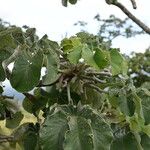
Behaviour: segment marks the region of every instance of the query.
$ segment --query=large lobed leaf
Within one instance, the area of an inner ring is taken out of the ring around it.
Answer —
[[[112,135],[111,130],[108,124],[96,113],[88,106],[86,106],[82,108],[78,108],[74,106],[58,106],[54,108],[53,113],[48,115],[44,124],[40,132],[40,137],[43,150],[51,149],[62,150],[62,149],[67,150],[97,150],[101,149],[105,150],[109,150],[112,139]]]

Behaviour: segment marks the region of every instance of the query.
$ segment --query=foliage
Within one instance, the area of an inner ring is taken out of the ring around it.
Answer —
[[[137,35],[144,34],[144,32],[142,30],[138,29],[139,30],[135,29],[138,27],[133,26],[129,20],[129,18],[121,19],[117,17],[114,15],[110,15],[109,18],[105,19],[102,19],[98,13],[94,18],[94,20],[96,20],[99,26],[99,29],[97,34],[100,38],[101,36],[102,41],[105,41],[111,43],[112,41],[113,40],[118,37],[121,36],[128,38],[133,37]],[[84,30],[85,26],[86,26],[89,24],[83,21],[78,21],[78,22],[73,25],[79,25],[77,26],[83,27],[82,31],[86,32],[88,32]]]
[[[150,48],[149,48],[144,52],[146,53],[132,53],[132,54],[131,58],[128,58],[129,62],[129,73],[127,73],[131,76],[135,86],[140,87],[143,83],[148,82],[150,82],[150,73],[149,75],[150,71]]]
[[[141,82],[137,84],[136,79],[132,76],[134,72],[140,75],[141,68],[149,74],[149,50],[144,54],[140,54],[138,61],[142,62],[142,68],[138,63],[134,56],[130,61],[120,54],[119,49],[112,49],[100,37],[81,32],[69,38],[65,38],[59,43],[52,41],[45,34],[40,40],[36,34],[36,29],[27,27],[23,29],[15,26],[4,27],[2,24],[2,30],[0,30],[0,78],[1,84],[7,78],[10,82],[13,88],[25,95],[22,105],[23,109],[36,117],[36,121],[21,122],[24,116],[24,111],[22,111],[21,106],[17,104],[13,98],[3,95],[3,86],[0,84],[0,120],[6,121],[5,126],[13,130],[10,135],[4,135],[1,131],[0,136],[0,143],[9,143],[9,149],[17,149],[18,144],[21,149],[28,150],[86,150],[110,150],[116,150],[121,148],[134,150],[148,150],[150,141],[150,119],[149,115],[150,107],[150,89],[148,79],[143,83]],[[67,0],[62,2],[67,6],[67,1],[74,5],[76,1]],[[7,66],[12,63],[14,63],[12,71]],[[41,73],[43,67],[46,71],[42,77]],[[145,61],[141,61],[143,57]]]

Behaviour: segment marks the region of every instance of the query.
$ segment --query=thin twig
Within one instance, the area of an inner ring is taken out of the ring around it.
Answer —
[[[14,99],[14,97],[12,96],[1,95],[0,98],[6,99],[6,98],[10,99]]]
[[[123,5],[116,0],[105,0],[107,4],[112,5],[114,5],[121,9],[127,16],[139,26],[147,33],[150,34],[150,28],[137,18]]]
[[[100,93],[104,93],[108,94],[108,92],[101,89],[97,86],[92,84],[88,84],[88,87],[95,89],[96,91]]]
[[[103,84],[106,83],[104,80],[101,80],[94,76],[95,77],[91,77],[82,75],[80,76],[82,79],[86,79],[87,80],[92,81]]]
[[[67,90],[68,102],[69,104],[73,105],[73,102],[71,98],[70,89],[70,84],[68,82],[67,86]]]
[[[137,8],[136,1],[134,0],[130,0],[132,4],[134,10],[135,9]]]
[[[113,75],[109,72],[88,72],[85,74],[90,75],[94,75],[107,76],[111,76]]]
[[[14,137],[12,136],[10,136],[0,135],[0,143],[8,142],[12,142]]]

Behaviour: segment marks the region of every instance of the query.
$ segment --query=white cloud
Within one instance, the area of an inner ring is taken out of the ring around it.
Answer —
[[[48,34],[52,40],[60,40],[66,33],[70,34],[68,35],[76,33],[78,29],[72,25],[79,20],[82,20],[90,23],[88,27],[89,31],[94,33],[98,30],[97,25],[93,23],[93,18],[98,12],[103,18],[107,18],[110,14],[114,14],[118,17],[127,17],[119,9],[114,6],[108,6],[105,2],[105,0],[80,0],[77,5],[69,5],[68,9],[61,5],[61,0],[5,0],[1,0],[0,11],[0,17],[7,21],[8,21],[12,24],[15,24],[21,26],[26,24],[32,27],[36,27],[39,35]],[[137,44],[140,49],[145,49],[150,43],[150,36],[139,36],[135,39],[133,38],[129,40],[123,39],[119,40],[119,42],[114,41],[114,46],[124,49],[130,50],[132,45],[132,50],[137,50]],[[131,11],[148,25],[150,26],[149,9],[150,1],[144,0],[137,0],[138,10],[133,10],[131,5],[130,0],[120,0],[120,2],[124,3]],[[127,43],[133,43],[132,44]]]

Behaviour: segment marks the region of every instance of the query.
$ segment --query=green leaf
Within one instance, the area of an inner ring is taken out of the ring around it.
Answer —
[[[73,45],[72,41],[70,40],[72,39],[68,39],[66,38],[61,41],[61,46],[65,54],[66,53],[72,51]]]
[[[93,141],[94,145],[94,150],[101,150],[99,149],[108,150],[110,149],[111,142],[113,138],[112,131],[107,123],[96,113],[90,108],[91,107],[86,106],[78,113],[83,117],[84,117],[88,120],[90,121],[92,132]]]
[[[17,113],[13,114],[11,119],[6,119],[6,127],[9,128],[13,129],[14,128],[18,127],[24,116],[21,112],[15,112]]]
[[[109,64],[108,53],[105,51],[103,51],[97,48],[94,55],[94,59],[99,68],[102,69],[108,66]]]
[[[23,144],[24,150],[37,150],[38,135],[34,132],[32,131],[28,131],[25,135],[23,139]]]
[[[35,125],[32,123],[25,123],[21,125],[18,128],[13,131],[11,135],[15,138],[13,138],[13,143],[10,144],[14,144],[18,143],[22,148],[22,149],[27,150],[38,150],[38,135],[37,131],[38,131],[37,125]]]
[[[141,144],[144,150],[149,150],[150,146],[150,137],[148,137],[148,136],[144,134],[145,135],[141,135]]]
[[[142,129],[142,131],[150,137],[150,123],[149,125],[145,125]]]
[[[63,147],[64,145],[64,150],[79,150],[77,149],[84,150],[84,149],[91,150],[98,150],[100,149],[109,150],[113,136],[110,128],[108,124],[92,109],[88,106],[78,107],[70,105],[71,106],[65,105],[61,105],[63,106],[56,106],[51,109],[51,113],[47,116],[46,120],[40,132],[41,141],[42,147],[44,150],[51,149],[63,149],[62,145]]]
[[[89,104],[92,108],[99,109],[101,108],[99,107],[101,107],[104,100],[104,95],[99,93],[93,89],[91,88],[86,87],[85,89],[84,87],[84,94],[82,94],[81,100],[82,104]],[[78,87],[79,89],[79,85],[78,83]]]
[[[138,94],[138,96],[141,98],[142,102],[141,100],[142,105],[143,115],[144,115],[145,123],[148,124],[150,123],[150,114],[149,116],[150,112],[150,96],[148,95],[146,95],[150,92],[147,93],[147,89],[145,94],[145,91],[141,90],[140,90]]]
[[[45,121],[40,131],[40,143],[43,150],[56,150],[63,149],[64,133],[68,130],[67,119],[66,115],[63,113],[59,111],[54,114],[48,116]]]
[[[120,109],[123,114],[124,112],[124,114],[129,116],[130,114],[128,103],[127,96],[126,98],[127,94],[126,91],[122,89],[119,91],[118,104]]]
[[[73,46],[73,47],[77,47],[83,45],[81,43],[81,39],[77,37],[73,36],[74,37],[70,37],[71,42]]]
[[[84,150],[84,149],[88,150],[92,150],[93,148],[93,137],[91,128],[89,122],[85,118],[81,117],[72,117],[74,116],[70,117],[69,122],[68,122],[70,130],[66,133],[64,144],[64,150]]]
[[[70,52],[67,57],[71,63],[76,64],[80,61],[79,60],[81,57],[82,46],[79,46],[72,49],[74,50]]]
[[[31,100],[30,100],[26,97],[25,97],[22,104],[24,109],[28,112],[31,113],[33,112],[33,105],[34,105]]]
[[[0,51],[0,81],[4,81],[6,77],[5,76],[5,72],[2,65],[2,62],[8,58],[11,54],[9,51],[1,50]]]
[[[124,150],[138,150],[136,141],[134,137],[130,132],[129,134],[125,135],[122,137],[116,138],[111,145],[111,149],[109,150],[121,150],[119,149]]]
[[[68,1],[72,4],[76,4],[77,2],[77,0],[70,0]]]
[[[95,61],[93,56],[93,52],[86,46],[88,45],[84,45],[82,49],[82,57],[87,65],[89,65],[95,68],[95,69],[99,69],[99,68]]]
[[[14,40],[11,34],[3,31],[4,32],[0,32],[0,50],[7,50],[5,49],[9,50],[7,49],[12,49],[16,47],[15,41]]]
[[[124,59],[122,55],[121,55],[117,49],[112,49],[110,52],[110,56],[111,60],[110,63],[112,71],[112,74],[115,75],[119,74],[120,73],[126,74],[127,70],[127,64]]]
[[[17,60],[15,62],[10,79],[10,82],[13,88],[20,92],[26,92],[31,90],[37,85],[38,85],[40,78],[41,73],[41,69],[43,62],[43,54],[39,51],[32,56],[27,55],[26,52],[22,52],[22,54],[18,56]]]
[[[144,123],[143,119],[139,118],[137,114],[136,113],[131,117],[126,117],[126,119],[129,124],[131,130],[137,132],[141,132],[144,125]]]
[[[25,99],[24,99],[22,104],[24,109],[30,113],[34,113],[32,114],[37,115],[39,112],[41,110],[45,107],[48,100],[48,97],[46,97],[42,96],[41,91],[41,89],[39,88],[34,90],[34,95],[28,93],[24,93],[25,97],[26,95]]]
[[[0,88],[0,96],[3,92],[3,89],[1,85]]]
[[[50,84],[54,82],[58,79],[59,75],[58,74],[59,63],[59,59],[58,55],[54,52],[55,51],[49,50],[49,54],[46,56],[47,62],[46,68],[47,68],[46,74],[43,78],[43,84],[48,85],[46,84]]]

